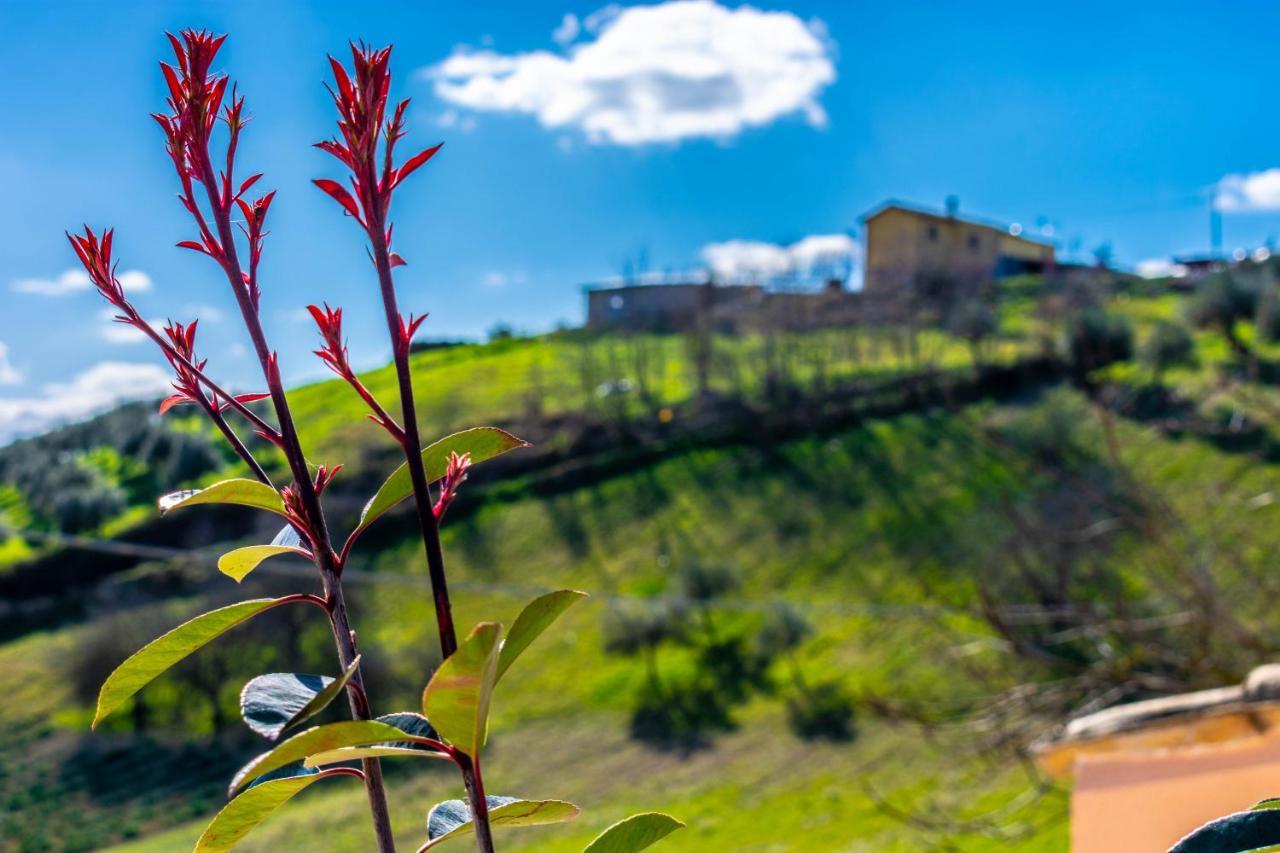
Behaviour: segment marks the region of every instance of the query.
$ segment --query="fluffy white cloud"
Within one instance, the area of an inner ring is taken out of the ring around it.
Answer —
[[[820,21],[807,24],[789,12],[766,12],[747,5],[732,10],[709,0],[672,0],[652,6],[610,7],[586,19],[585,28],[595,38],[570,45],[565,54],[542,51],[508,54],[458,47],[449,58],[425,71],[440,99],[468,109],[532,114],[547,128],[580,128],[592,141],[626,145],[676,141],[696,137],[729,138],[750,127],[766,125],[782,117],[799,113],[813,126],[823,126],[827,118],[819,102],[820,92],[837,79],[831,49]],[[576,25],[565,19],[555,33],[563,40]]]
[[[15,292],[51,296],[60,296],[81,291],[89,290],[93,285],[89,277],[82,269],[68,269],[56,278],[31,278],[15,280],[10,287]],[[122,287],[127,292],[138,292],[150,290],[153,282],[145,272],[138,270],[128,270],[117,275]]]
[[[7,344],[0,340],[0,385],[14,385],[21,384],[23,377],[22,373],[13,364],[10,358]]]
[[[570,12],[564,15],[561,23],[552,33],[553,40],[558,44],[563,46],[573,42],[581,31],[581,26],[578,17]]]
[[[1137,274],[1145,278],[1162,278],[1171,277],[1180,278],[1185,276],[1188,271],[1187,267],[1181,264],[1174,263],[1172,260],[1164,258],[1151,258],[1139,262],[1134,269]]]
[[[810,235],[788,246],[756,241],[734,240],[705,245],[700,253],[701,259],[719,279],[767,281],[790,276],[807,276],[829,273],[847,275],[859,256],[860,247],[854,239],[845,234]]]
[[[19,436],[39,433],[61,423],[83,419],[127,400],[160,396],[170,390],[170,378],[167,372],[156,365],[108,361],[97,364],[64,383],[51,383],[44,386],[36,397],[0,399],[0,443],[5,443]]]
[[[1230,174],[1221,179],[1217,188],[1217,205],[1219,209],[1232,212],[1255,211],[1268,211],[1280,209],[1280,168],[1273,168],[1262,171],[1246,174]]]

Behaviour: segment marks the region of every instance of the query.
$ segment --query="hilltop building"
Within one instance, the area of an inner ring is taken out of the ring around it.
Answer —
[[[587,328],[592,331],[683,332],[694,330],[708,317],[711,329],[719,333],[734,334],[767,328],[806,329],[844,325],[854,321],[860,303],[859,294],[846,290],[842,281],[836,279],[817,289],[793,290],[771,290],[757,284],[718,284],[709,278],[697,283],[686,277],[663,283],[586,286]]]
[[[862,217],[865,234],[864,294],[873,299],[892,296],[909,288],[952,289],[963,292],[984,286],[995,278],[1027,272],[1040,272],[1053,267],[1055,258],[1053,245],[1022,236],[1019,226],[1006,227],[958,216],[955,200],[949,198],[946,213],[937,213],[890,201]]]
[[[757,285],[714,286],[710,281],[696,282],[686,279],[666,282],[587,287],[587,328],[594,331],[615,330],[661,332],[687,331],[695,326],[705,306],[709,306],[713,313],[740,310],[749,305],[761,303],[764,296],[763,288]]]

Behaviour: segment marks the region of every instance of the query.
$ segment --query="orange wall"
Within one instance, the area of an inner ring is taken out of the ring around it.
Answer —
[[[1280,735],[1254,737],[1225,744],[1211,744],[1153,753],[1124,753],[1080,756],[1076,768],[1076,781],[1071,800],[1071,840],[1073,853],[1094,853],[1164,851],[1184,835],[1207,821],[1248,807],[1267,797],[1280,796]]]

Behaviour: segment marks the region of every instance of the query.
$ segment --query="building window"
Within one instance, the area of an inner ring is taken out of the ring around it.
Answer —
[[[975,253],[979,251],[980,245],[980,240],[979,236],[975,234],[971,234],[968,238],[968,245],[970,250]]]
[[[927,233],[929,241],[932,242],[937,242],[939,234],[937,226],[929,226]]]

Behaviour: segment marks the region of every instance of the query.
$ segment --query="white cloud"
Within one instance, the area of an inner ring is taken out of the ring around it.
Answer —
[[[159,396],[170,390],[170,376],[157,365],[107,361],[98,364],[79,374],[68,382],[46,384],[37,397],[0,399],[0,442],[7,442],[18,436],[39,433],[61,423],[83,419],[127,400]]]
[[[207,324],[218,323],[225,319],[225,312],[220,308],[212,305],[200,303],[189,303],[182,306],[181,310],[183,317],[198,319],[202,326]]]
[[[798,268],[809,269],[850,262],[857,257],[860,251],[859,244],[847,234],[830,234],[828,235],[810,235],[790,246],[788,250]]]
[[[570,12],[564,15],[560,25],[553,31],[552,36],[553,40],[558,44],[565,46],[574,41],[581,31],[581,26],[578,17]]]
[[[791,258],[786,248],[777,244],[740,240],[732,240],[705,246],[700,253],[701,258],[717,276],[724,278],[738,278],[756,276],[763,278],[770,278],[786,274],[791,268]]]
[[[747,5],[732,10],[709,0],[672,0],[652,6],[610,7],[586,19],[585,29],[596,37],[569,46],[567,56],[543,50],[512,54],[458,47],[448,59],[425,70],[438,98],[468,109],[533,114],[545,128],[582,130],[592,142],[632,145],[706,137],[725,139],[788,115],[801,114],[812,126],[824,126],[827,118],[818,100],[822,90],[836,80],[831,46],[819,21],[807,24],[789,12],[766,12]],[[566,20],[556,32],[563,36]]]
[[[1161,258],[1151,258],[1139,262],[1134,269],[1137,274],[1145,278],[1164,278],[1169,277],[1180,278],[1186,276],[1188,270],[1185,265],[1174,263],[1171,259]]]
[[[61,296],[90,289],[92,285],[91,278],[82,270],[73,268],[65,271],[56,278],[31,278],[15,280],[10,286],[14,292],[51,296]],[[140,292],[150,290],[152,285],[151,279],[145,272],[138,270],[127,270],[117,275],[121,285],[126,292]]]
[[[314,319],[306,307],[302,307],[288,309],[280,309],[275,312],[277,317],[282,321],[295,324],[307,324],[314,325]]]
[[[14,385],[21,384],[23,380],[23,376],[20,370],[14,366],[10,358],[8,346],[5,342],[0,341],[0,385]]]
[[[1257,211],[1268,211],[1280,209],[1280,168],[1273,168],[1262,171],[1246,174],[1230,174],[1221,179],[1218,185],[1216,203],[1220,210],[1234,212]]]
[[[111,308],[103,308],[99,315],[101,322],[98,328],[99,337],[110,343],[120,345],[129,345],[139,343],[148,340],[146,334],[133,326],[116,321],[117,312]],[[153,328],[162,328],[165,324],[165,320],[154,318],[148,321]]]
[[[473,115],[461,115],[456,109],[449,109],[437,116],[436,121],[437,126],[448,129],[456,128],[463,132],[469,132],[476,127],[476,121]]]
[[[495,270],[487,273],[481,278],[481,282],[485,287],[496,288],[504,287],[510,284],[524,284],[527,280],[527,274],[521,270],[510,272],[499,271]]]
[[[763,282],[789,276],[808,276],[827,273],[847,275],[859,256],[860,247],[854,239],[845,234],[810,235],[788,246],[757,241],[733,240],[705,245],[700,253],[700,257],[720,280],[749,280]]]
[[[89,289],[92,285],[91,279],[83,270],[75,269],[69,269],[56,278],[49,279],[37,278],[20,279],[13,282],[11,288],[14,292],[54,296],[58,296]]]
[[[118,275],[118,279],[122,287],[125,292],[141,292],[150,290],[152,286],[152,280],[145,272],[138,270],[126,270]]]

